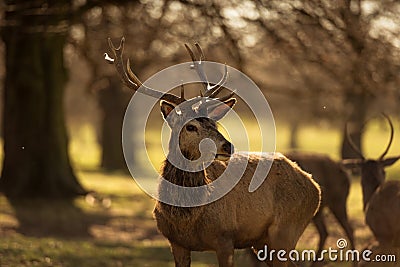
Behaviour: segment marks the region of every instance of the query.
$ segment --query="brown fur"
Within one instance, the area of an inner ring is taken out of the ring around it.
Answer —
[[[363,196],[363,201],[367,225],[369,226],[380,245],[387,247],[395,247],[400,248],[400,226],[399,222],[400,216],[400,181],[385,181],[386,177],[384,169],[399,160],[400,156],[395,157],[386,158],[379,158],[378,160],[368,159],[363,159],[345,160],[344,164],[349,168],[361,167],[361,181]]]
[[[215,189],[210,185],[208,190],[194,196],[188,194],[184,196],[181,190],[166,186],[169,181],[181,186],[196,186],[209,185],[209,182],[218,179],[225,170],[228,172],[226,177],[235,177],[240,170],[238,166],[248,163],[245,171],[238,182],[231,191],[218,200],[199,207],[177,207],[157,202],[154,210],[154,214],[159,230],[170,242],[175,261],[176,267],[189,267],[191,262],[190,251],[198,251],[211,250],[216,251],[220,267],[233,267],[233,254],[235,248],[247,248],[252,246],[256,249],[263,249],[265,244],[271,249],[288,251],[294,248],[300,236],[311,219],[318,210],[320,203],[320,188],[313,180],[310,175],[301,170],[298,166],[279,153],[273,158],[261,157],[254,154],[250,156],[249,163],[246,156],[237,154],[231,155],[233,147],[217,129],[215,121],[223,117],[232,107],[237,100],[231,98],[223,103],[227,105],[220,105],[210,109],[206,117],[201,116],[190,120],[186,120],[198,115],[192,104],[198,100],[194,99],[185,102],[180,112],[174,112],[174,105],[165,101],[161,102],[161,111],[172,130],[167,159],[179,160],[181,164],[196,164],[203,164],[199,147],[201,141],[207,138],[213,142],[216,148],[214,152],[212,148],[203,150],[206,158],[228,160],[229,162],[217,160],[213,160],[206,170],[195,172],[188,172],[174,166],[167,160],[162,171],[162,175],[165,180],[161,180],[159,191],[160,196],[184,199],[201,198],[198,200],[207,200],[210,191]],[[255,192],[250,193],[248,189],[253,175],[258,164],[264,165],[273,160],[271,169],[263,183]],[[280,262],[274,257],[273,266],[290,266],[291,262]],[[193,160],[189,163],[179,158],[181,152],[186,159]]]
[[[382,251],[391,251],[398,254],[400,250],[400,181],[391,181],[385,182],[386,177],[385,168],[391,166],[399,160],[400,156],[390,157],[386,157],[392,143],[394,135],[394,128],[391,120],[386,114],[382,114],[388,122],[390,127],[390,136],[388,144],[382,154],[376,159],[367,159],[351,139],[346,129],[347,140],[352,148],[360,157],[356,159],[349,159],[343,160],[343,164],[348,168],[361,168],[361,182],[363,197],[363,205],[365,212],[366,223],[370,228],[379,244],[375,248]],[[375,261],[370,262],[364,262],[361,266],[383,266]],[[387,264],[389,266],[397,266],[398,263],[394,265]]]
[[[220,267],[233,267],[233,249],[254,246],[261,249],[265,243],[274,249],[293,249],[309,221],[318,209],[320,202],[320,190],[309,174],[305,173],[296,165],[281,155],[276,155],[266,181],[253,193],[247,191],[257,163],[269,159],[252,156],[243,177],[229,193],[220,199],[205,206],[190,208],[175,207],[157,202],[153,213],[160,231],[169,239],[177,267],[190,267],[190,250],[216,250]],[[228,160],[233,152],[233,146],[217,131],[215,122],[224,117],[235,104],[236,100],[231,94],[216,98],[227,78],[227,67],[220,83],[212,86],[205,80],[204,97],[195,97],[188,100],[184,99],[184,91],[182,85],[180,97],[145,87],[142,93],[161,99],[160,104],[162,114],[172,131],[168,159],[177,159],[179,163],[188,164],[186,160],[195,160],[194,164],[203,164],[211,159]],[[165,179],[181,185],[192,186],[207,184],[208,180],[215,180],[226,169],[226,162],[215,160],[204,172],[188,173],[174,169],[167,161],[162,172]],[[124,68],[122,57],[124,42],[122,37],[119,48],[114,47],[109,38],[109,44],[114,56],[113,60],[106,54],[107,60],[114,64],[126,86],[136,91],[142,84],[127,64],[127,69]],[[205,57],[198,43],[196,48],[200,54],[198,62],[192,50],[186,45],[194,66],[202,81],[205,74],[200,66],[201,59]],[[217,150],[207,147],[203,153],[210,157],[202,158],[199,147],[204,138],[212,139]],[[183,197],[172,188],[169,193],[165,188],[165,182],[160,182],[160,194],[169,194],[173,197]],[[228,164],[234,165],[238,161],[243,161],[243,157],[235,154]],[[274,262],[274,266],[288,266],[289,262]],[[205,190],[204,194],[195,197],[207,198],[208,194]],[[186,128],[191,123],[197,124]],[[182,159],[180,152],[186,159]]]
[[[293,249],[305,228],[318,209],[320,201],[320,192],[319,187],[308,174],[303,171],[295,164],[280,154],[276,154],[271,169],[264,183],[253,193],[247,192],[253,174],[258,162],[271,159],[264,158],[253,155],[251,156],[245,173],[233,190],[220,199],[205,206],[189,208],[172,207],[157,201],[154,211],[154,215],[159,229],[170,241],[176,262],[176,266],[190,266],[190,251],[197,251],[212,250],[216,251],[221,266],[233,266],[231,255],[234,248],[244,248],[253,246],[261,250],[266,243],[270,249]],[[215,160],[206,170],[208,180],[215,180],[225,169],[227,164],[234,164],[247,159],[243,156],[235,154],[228,163]],[[186,175],[174,176],[178,173],[171,170],[167,163],[163,170],[163,175],[165,179],[178,184],[185,183]],[[204,171],[192,175],[193,184],[205,183]],[[290,262],[274,262],[274,266],[288,266]],[[229,253],[229,257],[224,256]]]
[[[400,181],[389,181],[383,183],[375,192],[372,196],[366,208],[366,222],[381,245],[396,247],[400,248]]]
[[[313,219],[313,221],[320,235],[320,240],[318,250],[319,254],[322,250],[328,234],[323,215],[322,208],[325,207],[329,208],[344,230],[349,240],[350,248],[354,248],[354,239],[353,230],[348,220],[346,204],[350,186],[350,179],[347,173],[344,169],[341,163],[335,161],[328,156],[323,154],[299,152],[292,152],[284,154],[290,159],[296,162],[304,170],[312,174],[315,181],[321,186],[322,196],[321,208]]]

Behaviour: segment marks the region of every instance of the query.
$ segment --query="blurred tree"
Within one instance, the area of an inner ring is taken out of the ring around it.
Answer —
[[[7,196],[11,198],[30,197],[47,197],[54,198],[71,197],[86,193],[85,189],[79,183],[71,167],[67,149],[68,141],[65,125],[63,103],[63,93],[68,78],[67,71],[64,66],[64,48],[67,43],[72,24],[77,23],[86,12],[101,4],[105,4],[109,1],[77,1],[71,0],[49,1],[42,0],[36,1],[8,0],[5,5],[5,24],[2,30],[2,38],[5,44],[5,60],[6,68],[3,121],[4,141],[4,157],[3,168],[0,183],[0,190]]]
[[[122,148],[122,126],[125,111],[130,99],[132,92],[123,89],[123,85],[119,79],[113,67],[108,68],[103,57],[99,56],[108,50],[107,38],[117,39],[124,35],[129,41],[126,49],[132,63],[133,61],[136,73],[140,76],[150,63],[154,60],[156,65],[156,53],[150,46],[158,37],[157,33],[161,25],[157,23],[158,19],[148,14],[148,10],[154,11],[154,9],[146,8],[146,5],[150,5],[153,3],[141,4],[133,2],[125,5],[115,5],[111,4],[96,8],[86,14],[82,19],[81,29],[83,33],[84,38],[74,40],[74,44],[78,51],[82,54],[89,64],[91,71],[90,84],[88,88],[91,92],[95,94],[99,109],[101,118],[98,136],[98,140],[101,147],[101,167],[107,171],[122,170],[127,170]],[[130,143],[132,152],[134,144]]]
[[[67,151],[67,145],[68,141],[64,122],[63,105],[63,95],[65,84],[67,80],[67,73],[64,67],[63,51],[67,36],[72,4],[69,0],[51,2],[39,1],[16,1],[6,1],[5,26],[2,32],[2,37],[6,47],[6,68],[4,104],[4,160],[2,174],[0,181],[0,188],[9,198],[30,197],[66,197],[86,193],[77,180],[71,167]]]
[[[121,90],[121,83],[118,77],[114,75],[106,78],[107,82],[105,87],[97,91],[98,102],[101,110],[101,131],[100,142],[102,149],[101,167],[108,171],[121,170],[127,170],[122,149],[122,126],[126,108],[130,99],[130,94],[123,90]]]
[[[264,66],[269,64],[286,71],[284,79],[286,84],[277,88],[280,94],[289,96],[291,108],[286,108],[293,119],[300,108],[302,112],[301,120],[308,117],[317,118],[325,118],[339,122],[349,121],[350,135],[357,145],[361,145],[362,125],[373,104],[385,99],[400,96],[396,87],[398,83],[399,55],[394,36],[398,35],[399,27],[393,27],[399,19],[398,1],[351,0],[331,1],[300,1],[296,0],[276,1],[249,0],[245,1],[195,1],[179,0],[177,1],[147,1],[139,5],[130,5],[119,8],[115,6],[97,14],[108,14],[105,27],[102,23],[102,29],[111,29],[110,36],[126,35],[135,49],[132,55],[136,70],[141,71],[144,61],[151,65],[154,55],[168,57],[179,54],[179,43],[199,41],[203,46],[213,46],[212,51],[216,51],[212,57],[243,69],[256,80],[263,84],[266,79]],[[356,157],[344,139],[342,153],[344,157]],[[292,144],[296,145],[296,134],[300,125],[296,123],[293,128]],[[278,79],[271,74],[271,79]]]
[[[82,20],[81,27],[77,27],[75,31],[83,31],[84,38],[74,38],[74,44],[78,51],[85,57],[91,68],[91,80],[90,91],[96,94],[102,118],[99,135],[99,142],[102,149],[102,161],[101,165],[104,169],[111,170],[126,169],[124,160],[122,156],[121,138],[122,118],[129,99],[128,93],[112,89],[98,81],[104,79],[110,81],[111,77],[117,78],[114,68],[107,68],[103,58],[99,56],[109,49],[106,40],[109,36],[115,41],[124,35],[127,41],[125,51],[131,62],[136,74],[140,77],[144,77],[150,68],[154,72],[174,63],[190,59],[186,53],[183,43],[201,42],[203,47],[220,43],[225,35],[212,32],[210,28],[220,27],[221,23],[215,24],[213,20],[208,20],[208,15],[203,14],[206,10],[204,5],[200,4],[194,6],[176,1],[167,1],[148,1],[138,4],[134,2],[123,5],[111,4],[96,8],[86,13]],[[121,89],[122,83],[117,81],[105,84],[114,84],[113,87]],[[236,50],[231,48],[229,53],[235,53]],[[230,60],[236,64],[238,60]],[[97,90],[101,87],[107,90]]]
[[[236,16],[250,24],[258,26],[259,34],[254,35],[258,46],[263,48],[267,44],[277,52],[280,60],[285,61],[291,65],[293,81],[299,83],[295,89],[294,98],[299,99],[299,91],[304,98],[311,98],[310,104],[300,106],[303,112],[308,109],[319,117],[326,114],[329,109],[333,111],[330,116],[334,116],[342,118],[349,122],[349,132],[356,145],[361,146],[362,126],[373,103],[382,98],[388,99],[399,96],[398,88],[400,63],[399,50],[399,39],[400,27],[396,26],[400,24],[400,2],[392,0],[381,1],[369,0],[356,0],[322,1],[317,0],[303,1],[292,0],[282,1],[273,1],[253,0],[245,3],[234,0],[231,5],[238,9],[246,8],[246,12],[239,12]],[[358,156],[349,146],[344,137],[341,152],[343,158],[354,157]],[[335,99],[341,99],[342,103],[338,114]],[[379,107],[380,111],[384,110],[388,107]]]
[[[283,94],[291,96],[297,107],[302,110],[302,117],[309,112],[315,119],[324,117],[334,120],[341,117],[341,124],[349,120],[349,132],[356,145],[360,147],[363,122],[375,103],[381,100],[399,99],[400,95],[398,90],[399,78],[398,72],[400,64],[399,50],[400,16],[400,2],[392,0],[381,1],[375,0],[351,0],[329,1],[309,0],[305,1],[289,0],[270,0],[228,1],[214,0],[202,5],[196,2],[181,0],[185,4],[194,6],[202,11],[207,4],[208,10],[202,13],[216,24],[221,24],[225,33],[231,33],[231,38],[224,37],[228,41],[233,38],[243,54],[247,54],[245,66],[256,80],[265,79],[260,72],[260,64],[274,62],[286,69],[285,79],[292,77],[284,84],[285,88],[275,87]],[[343,158],[359,156],[351,150],[344,137],[341,152]],[[257,59],[244,52],[250,47]],[[381,112],[390,106],[379,107]]]

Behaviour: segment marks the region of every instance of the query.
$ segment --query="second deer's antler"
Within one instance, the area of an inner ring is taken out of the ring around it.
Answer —
[[[353,141],[348,130],[348,122],[346,122],[345,127],[345,137],[347,140],[350,146],[356,154],[358,154],[361,159],[365,159],[364,155],[362,153],[355,143]]]
[[[390,138],[387,146],[385,150],[381,155],[379,158],[379,160],[383,160],[384,156],[385,157],[389,150],[391,146],[393,140],[394,134],[394,129],[393,124],[389,116],[384,113],[381,114],[387,119],[387,120],[389,124],[391,132],[390,133]]]
[[[394,129],[393,124],[389,116],[384,113],[382,113],[382,116],[388,121],[390,128],[390,136],[388,144],[383,152],[378,159],[379,160],[383,160],[386,155],[388,152],[392,144],[394,135]],[[352,149],[363,159],[365,159],[364,155],[362,153],[355,144],[351,138],[349,133],[348,130],[348,123],[346,123],[345,128],[345,130],[346,138]],[[362,127],[363,129],[366,123],[364,123]]]

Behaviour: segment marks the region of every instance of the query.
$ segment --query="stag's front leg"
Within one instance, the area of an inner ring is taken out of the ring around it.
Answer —
[[[219,265],[219,267],[233,267],[234,248],[232,240],[223,239],[218,241],[218,247],[216,251]]]
[[[190,267],[191,261],[191,251],[176,244],[171,242],[171,248],[175,263],[175,267]]]

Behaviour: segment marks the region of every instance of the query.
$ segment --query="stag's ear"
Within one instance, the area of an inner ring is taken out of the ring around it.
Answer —
[[[176,106],[173,104],[169,102],[163,100],[160,102],[161,112],[162,114],[164,119],[168,122],[169,122],[168,117],[169,114],[173,111]]]
[[[362,159],[345,159],[341,161],[342,166],[345,167],[345,168],[353,171],[354,170],[360,168],[360,167],[364,162],[364,160]]]
[[[208,116],[212,119],[216,121],[217,121],[223,118],[229,110],[231,110],[236,103],[236,99],[234,97],[223,102],[225,104],[221,104],[217,106],[210,111],[209,112]]]
[[[396,162],[396,161],[400,159],[400,156],[396,156],[398,157],[393,157],[387,158],[381,161],[384,167],[386,167],[390,166]]]

